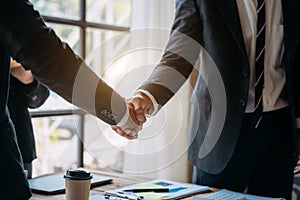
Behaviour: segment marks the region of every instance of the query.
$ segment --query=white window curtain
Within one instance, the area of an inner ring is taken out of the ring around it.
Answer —
[[[86,126],[85,142],[85,147],[91,156],[86,155],[86,160],[90,159],[90,162],[96,162],[97,165],[103,165],[130,175],[141,176],[145,176],[151,178],[164,178],[179,181],[189,181],[189,168],[187,158],[187,154],[189,110],[191,89],[188,81],[179,91],[159,112],[155,117],[149,119],[140,133],[137,140],[128,141],[114,133],[108,125],[91,117],[86,121],[90,124]],[[130,97],[140,84],[149,76],[153,69],[158,63],[163,53],[170,34],[170,28],[174,19],[175,9],[175,0],[133,0],[132,5],[131,30],[128,32],[117,34],[107,38],[103,43],[97,44],[97,48],[90,52],[86,60],[89,65],[109,84],[125,97]]]
[[[124,155],[123,172],[129,174],[145,176],[151,178],[164,178],[179,181],[189,181],[189,170],[187,158],[187,146],[188,140],[187,136],[189,115],[189,100],[191,89],[188,82],[160,111],[155,117],[150,118],[139,135],[139,139],[128,143],[124,149]],[[132,82],[136,86],[145,80],[159,61],[163,52],[168,39],[175,12],[175,0],[133,0],[133,11],[131,29],[131,38],[130,42],[131,50],[131,69],[129,69],[129,73],[132,78]],[[122,91],[126,90],[123,87]]]

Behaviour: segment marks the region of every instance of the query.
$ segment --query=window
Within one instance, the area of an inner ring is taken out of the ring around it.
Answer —
[[[98,23],[108,24],[128,27],[130,23],[131,4],[131,0],[87,0],[86,6],[87,8],[86,19],[91,22]]]
[[[107,52],[117,51],[119,53],[126,50],[128,44],[125,38],[121,39],[116,36],[129,30],[131,15],[131,0],[32,0],[33,5],[41,14],[45,20],[48,26],[52,27],[56,33],[63,41],[67,42],[74,51],[84,59],[91,53],[96,53],[101,56],[91,62],[92,69],[98,74],[103,73],[106,60],[107,60]],[[38,109],[32,110],[34,130],[35,134],[38,158],[34,161],[33,166],[34,167],[33,176],[64,170],[82,165],[82,161],[80,155],[85,155],[85,165],[90,167],[97,168],[108,165],[114,164],[118,165],[117,160],[120,155],[119,151],[115,153],[115,158],[110,157],[106,164],[101,164],[98,160],[94,159],[92,153],[85,150],[83,153],[80,144],[82,138],[78,137],[82,129],[89,137],[85,140],[89,140],[98,135],[97,131],[102,131],[95,122],[94,116],[80,114],[76,115],[72,115],[73,105],[67,102],[53,92],[44,105]],[[108,145],[98,147],[97,151],[107,151]],[[104,44],[103,42],[111,39],[112,42]],[[93,134],[88,133],[93,131]]]
[[[42,15],[47,16],[69,19],[80,20],[80,0],[63,0],[65,1],[59,0],[32,0],[32,2],[37,10],[42,14]]]

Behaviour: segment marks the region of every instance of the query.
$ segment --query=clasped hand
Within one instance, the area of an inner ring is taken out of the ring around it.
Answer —
[[[147,115],[151,115],[153,112],[153,104],[151,100],[150,100],[148,96],[141,92],[137,92],[135,95],[130,98],[127,102],[128,111],[129,115],[125,123],[118,124],[114,126],[112,126],[112,129],[118,133],[120,135],[128,139],[134,139],[138,138],[138,133],[142,128],[143,124],[147,121],[146,117]]]
[[[10,72],[12,76],[16,78],[21,82],[24,84],[29,84],[33,82],[34,80],[34,78],[31,72],[31,70],[26,70],[22,65],[11,58],[10,65]]]

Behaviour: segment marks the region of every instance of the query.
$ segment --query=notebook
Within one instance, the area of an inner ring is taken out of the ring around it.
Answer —
[[[123,187],[118,189],[105,191],[105,195],[118,197],[126,195],[140,197],[139,199],[161,199],[166,200],[175,199],[179,199],[184,197],[191,196],[195,194],[207,191],[209,191],[209,187],[193,184],[178,182],[162,179],[157,179],[145,182],[144,182],[129,186]],[[158,189],[166,189],[169,191],[165,192],[155,192],[155,190],[158,191]],[[145,191],[143,192],[128,192],[126,191],[138,190],[143,190]],[[147,191],[147,192],[144,190],[149,190],[149,189],[154,191]]]
[[[49,174],[41,176],[31,179],[28,180],[30,188],[31,188],[32,192],[36,193],[45,194],[60,194],[65,192],[65,186],[64,173],[56,173],[52,174]],[[94,174],[93,173],[93,178],[91,181],[91,187],[107,184],[112,182],[112,178],[111,177]]]

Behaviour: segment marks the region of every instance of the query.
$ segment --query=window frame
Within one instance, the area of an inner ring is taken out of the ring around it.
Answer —
[[[70,25],[75,27],[79,27],[80,31],[80,52],[82,59],[86,59],[86,43],[87,29],[92,28],[102,30],[116,31],[125,32],[130,32],[130,24],[128,27],[108,24],[102,23],[90,22],[86,20],[86,0],[80,0],[80,7],[79,20],[75,20],[62,17],[56,17],[44,15],[41,15],[45,22],[63,25]],[[54,110],[45,110],[29,111],[32,118],[50,117],[54,116],[75,115],[80,115],[80,130],[78,140],[78,146],[77,159],[78,167],[84,167],[84,163],[83,152],[84,150],[83,145],[85,117],[87,113],[78,109],[79,110],[69,110],[58,109]]]

